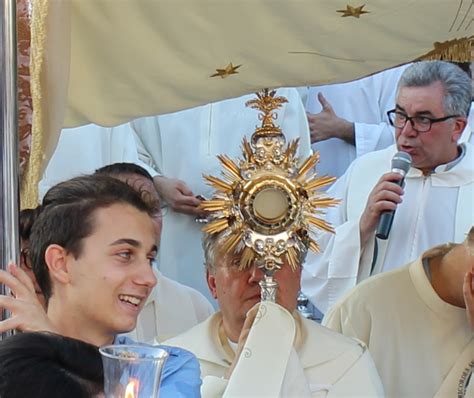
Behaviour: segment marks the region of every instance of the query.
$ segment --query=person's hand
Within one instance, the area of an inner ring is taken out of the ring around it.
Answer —
[[[236,350],[236,354],[234,360],[228,370],[227,370],[225,378],[230,380],[233,371],[239,359],[246,342],[248,336],[257,314],[260,307],[260,302],[251,308],[248,312],[241,332],[239,338],[238,345]]]
[[[467,319],[472,331],[474,332],[474,292],[473,283],[474,277],[473,279],[474,269],[466,273],[464,278],[463,289],[463,293],[466,310]]]
[[[314,143],[326,140],[330,138],[339,138],[351,144],[355,145],[354,130],[354,124],[337,116],[329,102],[325,98],[322,93],[318,93],[318,99],[322,107],[322,111],[320,113],[314,114],[307,112],[307,116],[310,132],[311,143]]]
[[[19,267],[13,264],[9,264],[8,269],[9,273],[0,269],[0,282],[10,288],[13,296],[0,295],[0,308],[8,310],[11,314],[9,318],[0,322],[0,332],[3,332],[16,329],[23,331],[35,332],[40,331],[56,332],[44,309],[36,295],[33,283],[27,274]]]
[[[154,177],[155,186],[159,194],[172,209],[177,212],[198,216],[201,216],[205,213],[199,207],[201,200],[195,197],[193,193],[184,181],[173,179],[161,176]]]
[[[383,175],[379,180],[369,195],[366,206],[359,223],[360,233],[361,247],[363,247],[376,230],[382,212],[387,211],[395,210],[398,204],[402,202],[403,188],[396,183],[402,179],[401,174],[390,172]]]

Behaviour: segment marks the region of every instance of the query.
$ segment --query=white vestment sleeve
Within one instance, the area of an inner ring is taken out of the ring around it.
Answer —
[[[230,378],[224,397],[259,396],[278,397],[281,393],[282,387],[293,346],[296,330],[294,318],[287,310],[277,304],[269,302],[261,302],[256,316],[240,356]]]
[[[394,134],[390,126],[385,123],[375,124],[359,123],[355,122],[354,125],[356,148],[356,158],[367,153],[385,148],[395,143]]]
[[[290,353],[284,379],[283,382],[280,397],[296,397],[300,398],[311,397],[311,392],[310,387],[306,378],[303,367],[297,353],[295,349],[293,348]]]
[[[282,395],[283,390],[289,396],[304,393],[308,396],[309,389],[305,386],[306,380],[301,365],[293,348],[293,343],[296,331],[296,326],[293,316],[281,306],[268,302],[259,303],[259,309],[251,328],[249,334],[236,365],[229,380],[208,376],[204,378],[201,390],[203,398],[219,397],[263,396],[276,397]]]
[[[134,131],[132,127],[133,136],[136,146],[138,159],[137,163],[148,171],[152,177],[154,177],[161,174],[156,171],[156,166],[152,157],[147,150],[135,130]]]
[[[384,389],[374,363],[367,348],[365,348],[365,351],[353,366],[339,379],[337,383],[333,384],[329,390],[327,397],[329,398],[342,397],[384,397]],[[353,386],[358,386],[356,391]]]
[[[280,89],[278,93],[287,97],[289,103],[280,110],[276,124],[281,123],[281,128],[286,137],[298,137],[299,139],[298,155],[303,159],[309,157],[312,153],[308,121],[304,107],[300,97],[296,89]]]
[[[153,177],[157,175],[163,175],[162,170],[163,169],[162,144],[161,133],[158,116],[154,116],[150,117],[146,117],[134,120],[129,124],[134,132],[134,139],[137,144],[138,154],[139,158],[145,163],[153,165],[154,169]]]
[[[211,375],[203,377],[201,388],[201,396],[204,398],[221,398],[224,393],[228,383],[228,380],[223,378]]]
[[[356,285],[358,279],[360,258],[363,253],[363,266],[365,270],[370,265],[372,256],[373,244],[368,245],[361,254],[359,220],[348,221],[346,208],[347,198],[347,188],[352,167],[328,190],[328,196],[342,200],[341,204],[328,210],[325,219],[335,226],[335,234],[324,232],[317,234],[316,240],[320,246],[320,253],[309,252],[302,274],[302,291],[323,314],[349,289]]]

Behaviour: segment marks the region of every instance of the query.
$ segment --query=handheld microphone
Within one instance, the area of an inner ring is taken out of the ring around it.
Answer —
[[[392,159],[391,170],[392,172],[400,174],[402,177],[402,179],[396,182],[399,186],[403,186],[404,179],[411,165],[412,159],[410,155],[406,152],[398,151]],[[389,235],[393,221],[395,210],[382,212],[376,233],[376,237],[383,240],[387,239]]]

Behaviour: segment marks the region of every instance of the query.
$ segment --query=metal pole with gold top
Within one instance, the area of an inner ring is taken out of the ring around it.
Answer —
[[[275,302],[278,284],[273,275],[284,266],[289,266],[294,270],[301,265],[300,259],[308,250],[319,251],[318,245],[312,236],[314,227],[333,233],[333,228],[325,221],[318,217],[322,209],[339,203],[318,190],[333,181],[333,177],[318,177],[314,169],[319,159],[318,152],[301,161],[297,156],[298,139],[287,143],[283,132],[274,122],[277,118],[276,111],[288,100],[284,97],[276,95],[276,91],[266,89],[256,94],[256,99],[248,101],[245,105],[260,111],[259,118],[262,122],[252,135],[250,143],[245,137],[242,144],[243,155],[241,159],[233,160],[224,155],[218,156],[223,168],[222,173],[223,177],[205,176],[206,179],[216,190],[212,198],[203,202],[200,206],[208,212],[208,224],[203,227],[203,233],[218,234],[224,253],[238,252],[242,254],[239,269],[243,270],[255,263],[263,271],[265,276],[260,282],[262,300]]]

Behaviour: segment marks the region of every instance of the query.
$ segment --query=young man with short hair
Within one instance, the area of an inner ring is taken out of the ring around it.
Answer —
[[[157,251],[155,226],[151,218],[153,210],[142,198],[138,192],[125,183],[106,176],[84,176],[65,181],[51,188],[43,199],[43,207],[33,226],[30,241],[30,252],[35,276],[47,302],[47,320],[35,330],[49,330],[65,336],[82,340],[97,346],[126,343],[131,341],[118,335],[135,329],[138,315],[156,282],[156,278],[151,267]],[[163,397],[188,397],[199,396],[200,381],[198,364],[192,353],[172,347],[164,347],[170,354],[163,371],[161,391]],[[22,283],[17,280],[10,287],[20,301],[25,292],[18,284]]]
[[[208,318],[215,311],[212,305],[199,291],[164,276],[156,266],[153,270],[158,280],[138,318],[137,327],[129,336],[140,341],[156,341],[161,342],[185,331]],[[154,209],[153,219],[157,232],[157,240],[159,244],[164,213],[162,205],[151,176],[145,169],[138,165],[131,163],[116,163],[99,168],[94,174],[107,175],[118,179],[135,188]],[[205,278],[204,271],[201,277]]]

